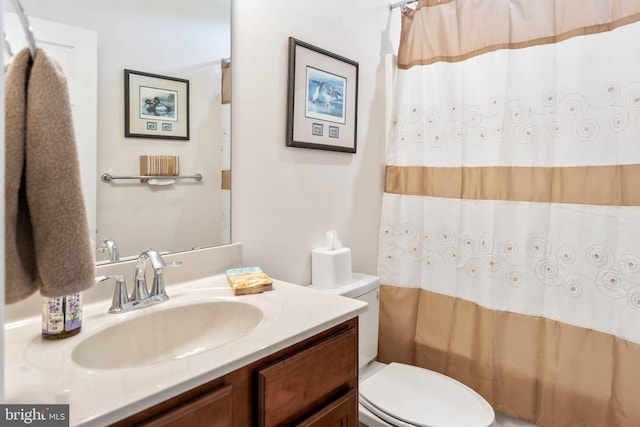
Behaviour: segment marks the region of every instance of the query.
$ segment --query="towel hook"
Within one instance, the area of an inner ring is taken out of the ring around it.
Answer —
[[[28,45],[29,50],[32,58],[35,58],[36,52],[36,43],[32,27],[24,10],[19,0],[12,0],[13,5],[16,12],[17,13],[21,23],[24,30]]]

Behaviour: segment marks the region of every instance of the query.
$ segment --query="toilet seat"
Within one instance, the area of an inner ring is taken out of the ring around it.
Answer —
[[[452,426],[487,427],[493,424],[495,416],[493,409],[484,398],[465,385],[451,378],[433,371],[414,366],[397,363],[391,363],[361,382],[359,386],[361,404],[374,414],[392,425],[404,427],[431,427]]]

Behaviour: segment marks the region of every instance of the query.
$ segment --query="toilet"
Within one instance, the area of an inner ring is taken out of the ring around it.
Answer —
[[[434,427],[452,426],[459,427],[486,427],[493,426],[495,422],[495,412],[486,400],[472,389],[457,381],[439,373],[419,367],[398,363],[384,364],[376,361],[378,341],[379,299],[380,280],[375,276],[353,273],[353,280],[348,284],[335,288],[324,286],[309,285],[314,289],[360,300],[368,303],[368,310],[359,316],[359,424],[369,427],[407,426]]]

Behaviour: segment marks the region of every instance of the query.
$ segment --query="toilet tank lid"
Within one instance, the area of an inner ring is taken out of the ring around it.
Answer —
[[[356,298],[380,287],[380,279],[376,276],[359,273],[353,273],[352,276],[353,277],[352,281],[342,286],[334,288],[329,288],[318,286],[312,284],[308,286],[310,288],[350,298]]]

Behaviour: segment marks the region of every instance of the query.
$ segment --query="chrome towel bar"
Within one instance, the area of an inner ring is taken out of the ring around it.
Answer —
[[[125,180],[156,179],[172,179],[176,180],[183,179],[193,179],[197,181],[201,181],[203,179],[203,175],[199,173],[189,176],[185,175],[169,176],[116,176],[109,173],[102,173],[101,179],[103,182],[108,183],[114,180]]]

